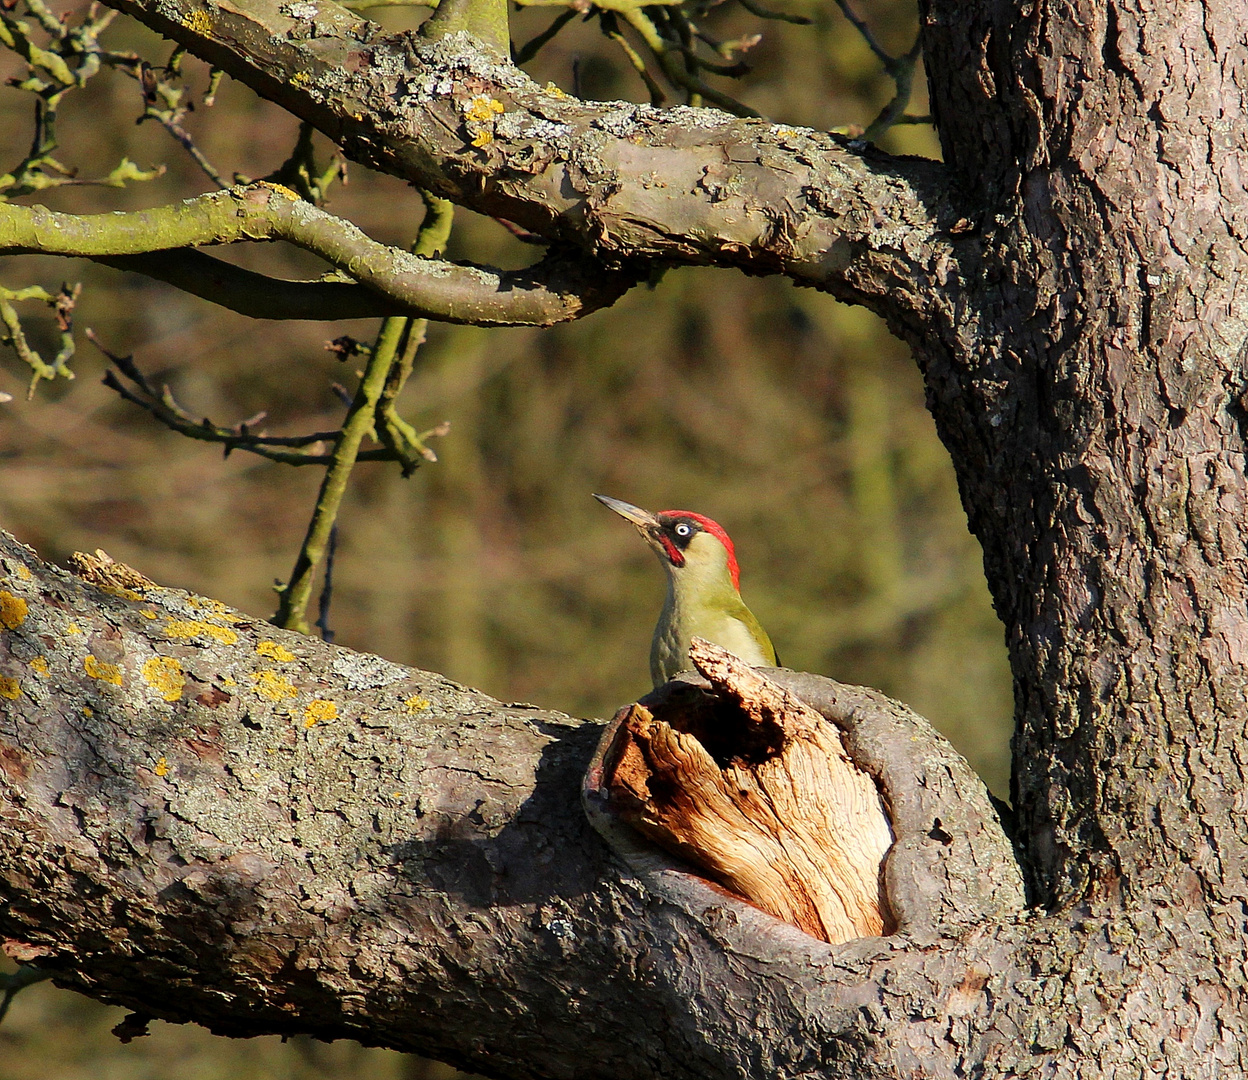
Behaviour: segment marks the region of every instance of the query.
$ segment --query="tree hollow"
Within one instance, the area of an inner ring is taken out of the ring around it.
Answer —
[[[800,699],[719,647],[696,638],[690,654],[699,672],[712,683],[709,692],[689,684],[622,709],[604,736],[602,784],[613,816],[696,868],[717,884],[809,934],[830,943],[891,933],[896,925],[885,894],[881,869],[894,838],[884,801],[872,778],[849,758],[837,729]]]

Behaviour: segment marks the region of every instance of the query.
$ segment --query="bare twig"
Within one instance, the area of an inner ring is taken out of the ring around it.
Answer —
[[[17,5],[5,3],[0,10],[0,47],[7,48],[28,64],[27,78],[13,81],[14,86],[34,96],[34,121],[30,148],[23,160],[7,173],[0,176],[0,198],[10,198],[61,186],[94,184],[120,187],[131,181],[151,179],[163,173],[163,168],[144,171],[125,159],[103,178],[79,178],[76,170],[58,161],[54,155],[57,148],[56,124],[59,107],[66,93],[80,88],[106,64],[124,69],[138,64],[138,57],[102,50],[97,38],[117,13],[92,6],[81,24],[73,26],[57,17],[41,0],[28,0],[26,7],[38,24],[37,30],[9,13]],[[35,44],[31,34],[41,32],[49,37],[46,47]]]
[[[855,13],[847,0],[834,0],[838,8],[859,34],[884,67],[885,71],[891,75],[897,59],[882,48],[875,39],[866,23]]]
[[[32,374],[27,397],[33,397],[39,380],[52,380],[58,377],[73,379],[75,375],[67,366],[75,351],[73,332],[73,311],[82,286],[63,284],[56,294],[51,294],[37,285],[18,290],[0,289],[0,344],[9,346],[23,362],[31,368]],[[29,343],[13,303],[30,300],[40,301],[53,310],[60,342],[58,352],[50,363]]]
[[[770,20],[782,21],[799,25],[809,25],[814,21],[806,16],[776,11],[767,8],[753,0],[737,0],[743,8],[757,17]]]
[[[666,101],[666,95],[649,71],[644,60],[628,41],[620,30],[614,12],[603,12],[600,22],[603,33],[619,47],[646,87],[652,105],[658,107]]]
[[[328,624],[329,613],[332,600],[333,574],[338,534],[338,528],[336,522],[331,528],[325,558],[325,567],[321,592],[318,601],[318,618],[315,625],[320,631],[322,640],[330,643],[334,642],[335,634]]]
[[[143,95],[144,110],[137,121],[155,120],[179,143],[206,176],[220,189],[229,188],[229,184],[196,145],[192,136],[181,122],[193,106],[184,101],[184,88],[175,86],[157,72],[161,70],[168,76],[180,77],[184,50],[177,48],[163,69],[156,69],[143,60],[130,73],[137,78]]]
[[[416,351],[424,336],[425,322],[398,316],[384,320],[344,422],[336,437],[330,463],[323,480],[309,526],[288,583],[277,587],[280,603],[272,621],[283,628],[309,633],[306,609],[310,598],[315,570],[328,548],[346,487],[356,461],[365,458],[359,447],[366,436],[382,442],[386,454],[400,463],[405,476],[410,475],[420,460],[431,456],[423,441],[435,433],[445,433],[445,425],[421,436],[397,416],[394,404],[412,367]],[[422,191],[427,211],[412,249],[414,256],[433,257],[445,248],[453,221],[453,207],[449,202]]]
[[[522,47],[514,51],[513,61],[518,67],[533,59],[540,50],[544,46],[557,35],[559,31],[579,13],[575,8],[570,8],[557,16],[547,28],[538,34]]]
[[[888,128],[901,121],[912,95],[913,81],[916,63],[921,51],[921,39],[917,38],[908,52],[885,66],[886,71],[895,82],[895,95],[865,130],[862,137],[865,141],[872,141],[884,133]],[[906,122],[913,123],[921,121],[916,117]]]
[[[135,364],[132,356],[120,356],[107,349],[91,329],[86,335],[130,382],[134,389],[123,384],[112,371],[106,372],[103,383],[125,399],[142,408],[167,427],[193,439],[221,444],[227,457],[235,450],[243,450],[271,460],[293,465],[324,465],[332,462],[332,456],[321,448],[337,439],[338,431],[325,431],[296,436],[272,436],[251,430],[268,415],[263,412],[229,427],[217,424],[206,418],[197,419],[178,404],[167,386],[155,387]],[[367,460],[396,460],[385,449],[367,452],[360,456]]]
[[[4,1019],[13,998],[19,991],[29,986],[51,978],[54,972],[40,969],[30,965],[22,965],[14,973],[0,976],[0,1022]]]

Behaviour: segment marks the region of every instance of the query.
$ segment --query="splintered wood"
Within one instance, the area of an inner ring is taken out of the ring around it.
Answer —
[[[642,705],[632,705],[604,759],[604,781],[615,814],[663,848],[701,869],[718,884],[809,934],[831,943],[892,932],[893,927],[881,881],[881,862],[894,839],[885,807],[873,780],[847,757],[838,730],[813,710],[718,646],[696,639],[690,655],[696,667],[712,684],[714,695],[690,694],[668,700],[655,715]]]

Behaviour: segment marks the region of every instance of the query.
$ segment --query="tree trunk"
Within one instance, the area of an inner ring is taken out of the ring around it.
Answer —
[[[716,116],[555,100],[454,33],[434,44],[377,34],[325,2],[311,29],[291,5],[121,0],[117,4],[334,134],[359,158],[606,259],[711,262],[776,273],[873,306],[914,346],[1006,632],[1016,682],[1016,862],[974,777],[922,720],[871,692],[790,675],[788,687],[845,731],[849,754],[884,783],[897,838],[885,870],[900,932],[829,947],[720,892],[624,831],[605,829],[613,853],[589,828],[575,795],[598,733],[596,725],[491,700],[435,677],[301,639],[165,589],[130,598],[97,592],[7,545],[1,582],[0,923],[12,953],[55,969],[61,981],[144,1012],[236,1034],[307,1031],[412,1049],[503,1077],[649,1077],[1245,1075],[1246,696],[1242,671],[1248,636],[1244,453],[1248,348],[1248,20],[1241,2],[926,0],[924,50],[947,165],[890,158],[825,135]],[[469,94],[504,102],[489,154],[467,146],[458,112]],[[672,182],[660,190],[642,180],[659,169]],[[1034,907],[1021,908],[1019,868]]]
[[[984,546],[987,575],[1010,648],[1017,698],[1014,795],[1036,900],[1052,906],[1100,896],[1187,905],[1244,895],[1247,828],[1235,794],[1244,788],[1248,561],[1245,545],[1245,362],[1248,358],[1248,200],[1243,183],[1248,154],[1248,18],[1241,3],[1122,4],[1035,4],[1025,15],[992,3],[928,4],[925,31],[940,129],[951,168],[979,206],[980,235],[961,304],[940,314],[945,327],[916,344],[942,438],[952,451],[972,529]]]

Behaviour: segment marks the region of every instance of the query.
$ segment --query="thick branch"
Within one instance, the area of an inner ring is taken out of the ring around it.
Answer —
[[[11,954],[55,972],[57,980],[155,1017],[202,1023],[221,1033],[309,1032],[414,1050],[503,1077],[666,1078],[1061,1074],[1091,1051],[1131,1055],[1143,1029],[1166,1043],[1169,1067],[1208,1065],[1207,1032],[1232,1021],[1245,970],[1237,900],[1222,911],[1166,907],[1108,915],[1084,909],[1046,919],[1019,919],[986,878],[969,925],[945,922],[947,878],[923,868],[942,858],[957,868],[981,841],[959,835],[950,797],[965,766],[913,715],[872,693],[791,675],[791,689],[846,722],[847,746],[880,774],[914,896],[898,934],[829,947],[721,892],[632,835],[618,843],[641,878],[616,868],[577,806],[578,781],[601,728],[528,706],[505,706],[440,678],[289,633],[211,601],[110,574],[100,589],[52,568],[6,537],[0,543],[0,932]],[[1095,1008],[1098,1026],[1086,1039],[1068,1040],[1062,1015]],[[1243,1058],[1226,1042],[1216,1045],[1224,1064]]]
[[[852,298],[922,313],[921,287],[948,277],[953,241],[961,220],[938,163],[892,157],[827,134],[731,117],[713,110],[578,102],[552,87],[544,90],[461,31],[431,42],[406,34],[392,35],[331,3],[300,5],[298,19],[281,0],[258,0],[243,7],[200,0],[115,0],[119,7],[318,127],[359,161],[403,177],[454,201],[593,252],[598,256],[733,265],[754,273],[781,273]]]
[[[137,269],[255,317],[334,318],[396,313],[476,325],[548,325],[580,316],[612,302],[631,286],[635,278],[570,255],[553,253],[531,267],[516,271],[503,271],[422,258],[372,240],[350,223],[328,214],[273,185],[261,184],[215,192],[175,205],[143,211],[82,216],[55,213],[39,206],[0,205],[0,254],[40,253],[88,257],[127,269]],[[311,251],[360,283],[374,297],[370,300],[351,284],[275,282],[275,314],[266,314],[268,279],[229,267],[200,253],[172,250],[248,240],[284,240]],[[340,305],[316,316],[307,307],[313,299]]]

